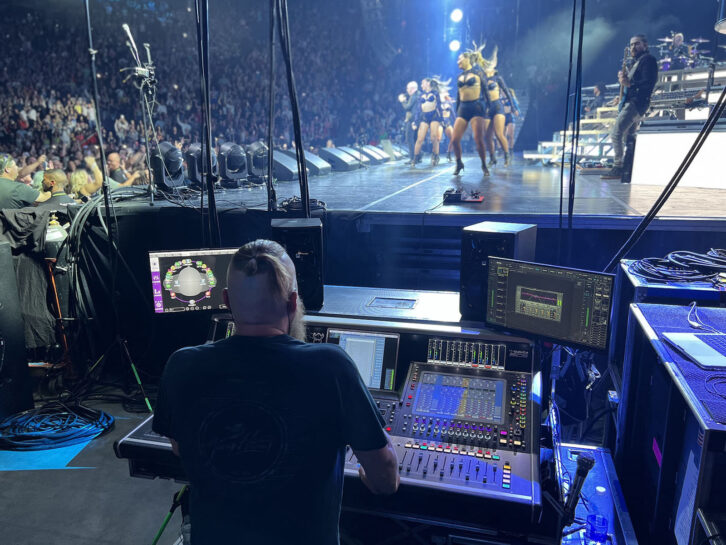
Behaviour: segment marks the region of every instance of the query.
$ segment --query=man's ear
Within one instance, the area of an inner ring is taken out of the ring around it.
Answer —
[[[287,303],[287,310],[288,314],[291,313],[295,313],[297,309],[298,301],[298,296],[297,292],[293,291],[290,295],[290,296]]]

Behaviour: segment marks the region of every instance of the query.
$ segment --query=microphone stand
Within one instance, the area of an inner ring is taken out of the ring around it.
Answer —
[[[134,78],[134,85],[139,91],[144,139],[146,164],[149,176],[148,185],[149,204],[153,207],[156,193],[156,187],[151,168],[151,138],[153,138],[158,150],[158,143],[154,129],[152,110],[155,102],[157,83],[155,76],[155,67],[152,61],[149,44],[144,43],[147,61],[143,66],[141,62],[140,57],[128,25],[124,24],[123,28],[130,39],[126,42],[137,65],[136,67],[123,68],[120,72],[131,71],[130,75],[123,80],[124,84],[130,78]],[[151,126],[152,136],[148,133]]]
[[[267,161],[267,176],[264,180],[266,185],[267,195],[268,212],[272,212],[277,211],[278,207],[276,191],[274,187],[272,174],[274,165],[274,128],[275,96],[274,92],[275,88],[274,84],[275,72],[275,32],[277,16],[277,0],[270,0],[269,46],[270,63],[269,80],[268,128],[267,139],[268,154]]]
[[[205,241],[209,241],[210,247],[217,248],[221,247],[221,233],[214,189],[214,180],[212,164],[211,117],[209,67],[209,37],[208,0],[195,0],[197,31],[198,44],[199,48],[198,53],[202,106],[201,140],[203,165],[201,174],[203,187],[201,193],[201,198],[203,203],[204,188],[206,188],[208,200],[208,219],[204,235]],[[202,217],[204,217],[204,209],[202,204],[201,209]]]
[[[114,223],[112,219],[112,202],[110,196],[110,191],[106,158],[102,135],[100,107],[95,59],[97,52],[93,46],[89,0],[84,0],[84,6],[87,26],[91,72],[91,76],[93,83],[93,91],[94,109],[96,117],[96,130],[98,139],[102,174],[102,189],[104,205],[104,214],[108,240],[108,256],[111,275],[110,290],[114,335],[114,340],[104,353],[88,371],[89,380],[94,371],[107,357],[115,346],[120,347],[122,356],[130,366],[149,412],[153,412],[151,404],[145,391],[130,353],[126,339],[121,334],[116,301],[117,297],[116,290],[116,283],[118,259],[118,249],[115,243]]]
[[[100,100],[98,91],[97,74],[95,58],[98,51],[93,48],[92,31],[90,16],[89,0],[84,0],[84,4],[88,34],[89,52],[94,104],[94,111],[96,119],[96,131],[98,140],[101,166],[101,170],[103,174],[102,189],[105,212],[105,220],[108,231],[108,258],[110,264],[115,264],[115,256],[113,240],[113,224],[111,214],[110,187],[108,181],[108,174],[105,150],[101,127],[100,105]]]

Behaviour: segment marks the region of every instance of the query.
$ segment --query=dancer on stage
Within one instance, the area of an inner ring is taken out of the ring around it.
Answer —
[[[501,97],[504,106],[505,116],[505,128],[504,133],[509,146],[510,154],[513,150],[514,144],[514,135],[515,131],[514,116],[518,117],[521,115],[521,111],[517,102],[516,101],[516,96],[513,90],[510,89],[511,98],[515,100],[515,105],[514,107],[506,95]]]
[[[487,78],[482,69],[483,59],[480,53],[484,46],[480,46],[460,54],[457,61],[457,65],[462,71],[457,80],[458,94],[457,92],[456,117],[453,129],[453,134],[451,143],[456,157],[456,167],[453,175],[459,175],[463,168],[461,141],[468,125],[471,123],[473,136],[477,151],[480,157],[483,174],[489,176],[489,171],[486,165],[485,132],[485,120],[487,113],[489,100],[485,89]]]
[[[503,80],[496,71],[498,52],[496,47],[491,59],[483,59],[482,66],[487,77],[487,93],[489,100],[488,116],[484,123],[487,146],[490,151],[490,166],[497,165],[493,139],[495,134],[504,152],[505,160],[505,166],[510,166],[511,158],[509,151],[509,145],[505,134],[506,118],[503,104],[501,98],[506,96],[512,106],[516,106],[516,100],[512,98],[510,91]]]
[[[452,163],[452,158],[451,153],[452,149],[453,125],[455,117],[455,110],[453,100],[447,91],[440,93],[442,116],[442,125],[439,131],[439,141],[443,140],[443,135],[445,134],[448,140],[447,153],[447,161]]]
[[[439,150],[440,130],[442,119],[442,114],[440,98],[440,93],[448,88],[448,82],[443,82],[435,78],[425,78],[421,83],[422,94],[420,98],[420,107],[417,114],[418,130],[418,135],[414,151],[414,166],[420,159],[421,149],[425,140],[426,135],[430,128],[431,135],[432,151],[431,166],[436,166],[439,162]]]

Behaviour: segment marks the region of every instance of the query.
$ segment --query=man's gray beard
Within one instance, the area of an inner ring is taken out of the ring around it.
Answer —
[[[289,335],[294,338],[306,342],[306,333],[303,321],[305,313],[305,309],[303,301],[298,296],[298,299],[296,311],[290,323],[289,331]]]

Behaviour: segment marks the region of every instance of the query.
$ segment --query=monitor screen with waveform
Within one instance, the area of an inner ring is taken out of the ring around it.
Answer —
[[[601,351],[607,349],[611,313],[614,276],[608,274],[493,257],[489,257],[487,305],[486,320],[488,324],[532,334],[562,343]]]
[[[155,252],[150,252],[149,256],[155,313],[167,313],[208,310],[222,310],[227,309],[222,293],[226,285],[227,267],[238,248],[207,249]]]

